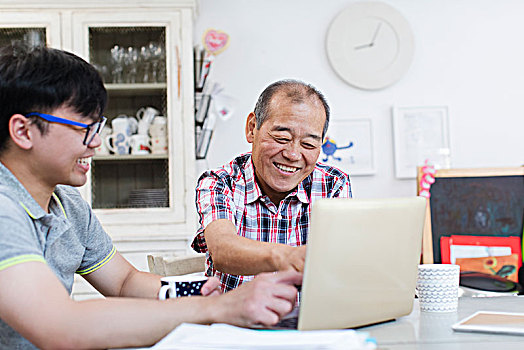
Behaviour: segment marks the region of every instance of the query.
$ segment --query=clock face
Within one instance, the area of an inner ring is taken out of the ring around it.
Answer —
[[[379,89],[389,86],[398,80],[408,69],[412,59],[414,46],[412,34],[408,24],[398,12],[388,5],[373,2],[353,3],[339,14],[332,23],[328,31],[327,44],[327,51],[330,62],[334,69],[345,81],[354,86],[365,89]]]

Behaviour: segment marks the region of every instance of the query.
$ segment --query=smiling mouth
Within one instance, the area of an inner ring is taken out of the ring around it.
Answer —
[[[84,165],[89,165],[91,160],[90,156],[85,158],[80,158],[77,160],[77,164]]]
[[[293,173],[297,172],[300,168],[288,166],[282,165],[283,164],[274,163],[275,166],[280,170],[284,172],[292,174]]]

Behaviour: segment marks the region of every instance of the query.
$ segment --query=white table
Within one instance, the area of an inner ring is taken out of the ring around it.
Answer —
[[[378,349],[404,350],[419,349],[428,350],[439,349],[452,350],[459,349],[463,350],[470,349],[478,350],[511,349],[524,349],[524,336],[458,332],[452,330],[451,325],[479,310],[513,312],[524,312],[524,297],[509,296],[505,297],[480,298],[466,297],[460,297],[458,311],[454,313],[434,313],[420,312],[418,300],[415,299],[413,310],[411,314],[394,321],[358,329],[367,332],[378,341]]]

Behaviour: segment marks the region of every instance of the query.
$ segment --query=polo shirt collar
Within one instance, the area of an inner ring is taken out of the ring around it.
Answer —
[[[263,196],[263,193],[256,180],[254,167],[252,162],[252,158],[250,157],[247,162],[244,170],[244,174],[246,183],[246,203],[252,203],[259,199],[259,198]],[[311,175],[310,175],[299,184],[296,189],[287,195],[286,198],[293,196],[295,196],[303,203],[309,203],[309,198],[306,187],[308,181],[311,182]]]
[[[17,198],[15,198],[18,202],[32,219],[37,220],[48,214],[34,199],[26,189],[20,182],[11,172],[11,171],[0,162],[0,185],[5,185],[11,190],[10,192]],[[58,197],[53,192],[53,199],[64,215],[66,217],[65,211]]]

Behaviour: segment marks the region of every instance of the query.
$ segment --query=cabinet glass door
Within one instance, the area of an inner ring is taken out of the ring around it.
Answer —
[[[61,48],[60,37],[60,18],[58,14],[54,13],[41,13],[38,17],[30,16],[26,13],[3,11],[0,14],[0,47],[10,44],[16,41],[20,41],[32,46],[41,46],[45,45],[57,48]]]
[[[156,207],[169,207],[169,180],[167,117],[167,100],[165,34],[166,28],[162,27],[90,27],[89,32],[89,60],[98,69],[104,80],[108,93],[108,105],[105,113],[108,119],[107,127],[102,134],[103,145],[97,149],[92,162],[91,192],[93,209]]]
[[[181,46],[178,13],[138,12],[121,12],[102,16],[94,12],[73,13],[73,48],[75,52],[90,62],[101,74],[108,94],[108,104],[104,113],[108,121],[101,135],[102,145],[95,150],[88,182],[82,191],[83,195],[97,212],[103,223],[118,224],[174,223],[184,221],[186,208],[184,167],[173,164],[183,164],[184,158],[182,107],[177,83],[178,69],[176,50]]]
[[[14,42],[19,41],[33,47],[38,46],[46,46],[46,28],[40,27],[30,28],[24,27],[26,28],[0,28],[0,47],[8,45]]]

